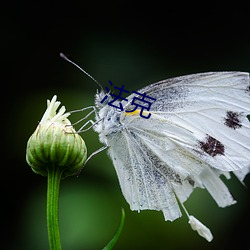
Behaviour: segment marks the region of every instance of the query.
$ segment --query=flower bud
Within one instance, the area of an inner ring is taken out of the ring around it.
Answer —
[[[51,168],[59,168],[55,170],[62,171],[62,177],[65,177],[77,174],[83,165],[87,157],[87,151],[85,143],[79,134],[77,134],[70,122],[67,118],[71,113],[65,113],[66,110],[64,106],[60,108],[59,112],[57,114],[56,112],[61,102],[56,101],[56,96],[54,96],[51,101],[47,100],[47,109],[44,114],[41,121],[34,132],[29,139],[27,145],[26,158],[27,162],[35,173],[47,176],[48,172]]]

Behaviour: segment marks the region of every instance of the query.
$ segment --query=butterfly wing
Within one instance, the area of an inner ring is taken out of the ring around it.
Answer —
[[[150,85],[137,92],[146,93],[157,100],[151,105],[150,113],[165,119],[166,123],[171,123],[193,133],[196,139],[189,146],[183,139],[183,138],[173,131],[175,137],[178,143],[199,155],[201,159],[205,161],[215,168],[225,171],[231,171],[238,170],[249,167],[250,131],[250,124],[247,116],[250,112],[250,105],[249,74],[240,72],[219,72],[215,73],[207,73],[190,75],[167,80]],[[127,99],[131,100],[132,96]]]
[[[175,78],[159,82],[148,86],[138,91],[156,99],[150,109],[151,117],[147,119],[142,118],[139,112],[123,113],[119,121],[125,128],[121,132],[111,134],[108,138],[110,147],[109,152],[117,172],[122,191],[132,210],[140,210],[147,209],[162,210],[166,220],[174,220],[181,215],[175,195],[182,203],[188,198],[194,187],[199,186],[208,190],[219,206],[224,207],[235,202],[227,188],[220,178],[223,173],[228,177],[227,171],[233,171],[241,181],[249,171],[250,165],[249,157],[250,153],[250,124],[246,116],[250,113],[249,80],[247,73],[233,72],[212,73],[198,74]],[[129,103],[125,110],[133,109],[131,102],[133,95],[128,97]]]
[[[149,151],[145,151],[145,145],[135,135],[135,137],[128,131],[122,132],[124,133],[112,135],[112,139],[109,140],[110,146],[108,151],[113,162],[118,176],[120,185],[124,196],[130,205],[131,210],[136,210],[138,211],[147,209],[154,210],[160,210],[164,213],[166,220],[170,220],[172,221],[181,216],[181,214],[175,195],[169,182],[170,180],[169,175],[174,175],[169,168],[164,169],[165,172],[169,172],[164,178],[158,171],[158,167],[154,166],[156,158],[153,161]],[[174,178],[178,180],[177,174]]]

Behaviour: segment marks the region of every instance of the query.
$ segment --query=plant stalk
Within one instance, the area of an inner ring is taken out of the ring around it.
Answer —
[[[60,182],[62,174],[63,171],[58,166],[50,167],[48,168],[47,197],[47,222],[48,238],[49,242],[50,250],[61,250],[60,232],[59,229],[59,194]]]

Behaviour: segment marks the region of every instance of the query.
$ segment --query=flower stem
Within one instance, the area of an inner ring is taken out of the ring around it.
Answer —
[[[58,212],[59,204],[59,194],[60,182],[62,174],[63,171],[59,168],[54,166],[53,168],[49,167],[48,170],[47,194],[47,223],[48,235],[50,250],[61,250],[60,234],[59,227],[59,210]]]

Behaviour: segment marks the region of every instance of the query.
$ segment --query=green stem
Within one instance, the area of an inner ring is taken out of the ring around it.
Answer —
[[[54,168],[48,168],[48,173],[47,194],[47,222],[48,236],[50,248],[50,250],[61,250],[60,234],[59,229],[59,210],[58,212],[59,205],[58,207],[59,199],[59,194],[60,182],[62,173],[61,169],[57,167],[52,167]]]

